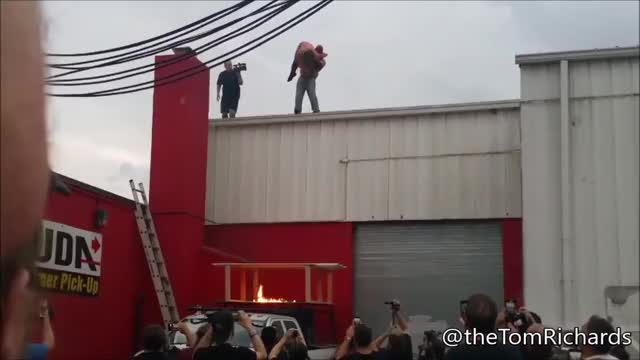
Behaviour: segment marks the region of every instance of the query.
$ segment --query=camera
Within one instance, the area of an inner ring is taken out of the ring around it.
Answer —
[[[400,303],[396,300],[390,300],[392,301],[387,301],[383,303],[386,305],[390,305],[392,311],[399,311],[400,309]]]
[[[292,333],[292,337],[295,338],[296,338],[300,335],[299,334],[298,330],[294,330]]]
[[[237,72],[246,71],[247,69],[246,63],[238,63],[234,65],[233,66],[233,70]]]
[[[528,326],[526,316],[517,309],[516,301],[510,299],[505,301],[506,316],[505,320],[509,323],[513,324],[517,329],[526,328]]]

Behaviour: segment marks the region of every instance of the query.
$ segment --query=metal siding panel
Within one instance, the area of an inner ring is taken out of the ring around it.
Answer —
[[[634,66],[637,68],[638,62],[631,59],[617,59],[613,60],[605,60],[570,63],[569,80],[570,97],[592,97],[618,95],[638,94],[637,80],[633,78]]]
[[[276,215],[276,221],[286,221],[294,218],[295,192],[294,188],[296,184],[294,170],[295,147],[293,134],[295,125],[291,124],[283,124],[280,128],[281,132],[281,136],[279,145],[278,154],[280,158],[278,173],[279,177],[277,187],[278,198],[276,200],[279,206]]]
[[[369,120],[349,121],[347,125],[349,148],[348,158],[352,159],[388,157],[389,153],[390,134],[389,133],[389,120],[385,119],[379,120]]]
[[[522,192],[523,236],[524,296],[528,307],[536,309],[544,314],[546,324],[558,324],[562,317],[562,277],[560,231],[561,208],[560,199],[560,113],[559,103],[548,103],[523,104],[521,108],[522,152]],[[529,67],[522,67],[523,87],[530,86],[525,81],[525,74],[529,73]]]
[[[346,157],[346,140],[344,132],[344,122],[320,122],[308,124],[308,154],[306,196],[306,218],[310,220],[318,219],[329,220],[344,220],[344,213],[345,165],[339,161]]]
[[[563,298],[561,289],[555,281],[550,284],[549,279],[561,279],[562,269],[560,230],[560,210],[559,115],[557,102],[523,103],[521,109],[522,137],[525,293],[527,304],[545,313],[549,324],[562,324],[562,302],[572,301],[570,307],[576,309],[567,322],[580,323],[593,313],[604,314],[604,287],[612,285],[638,285],[639,251],[638,219],[639,215],[639,131],[638,58],[569,62],[570,114],[572,124],[570,138],[571,183],[572,187],[571,222],[574,233],[572,253],[573,291],[575,301]],[[545,87],[535,76],[549,70],[550,65],[521,66],[523,97]],[[621,320],[634,318],[637,325],[638,302],[626,305]],[[547,77],[549,94],[555,94],[560,82],[552,77]],[[541,98],[551,98],[556,95],[539,96]],[[543,264],[539,259],[548,259]]]
[[[355,162],[347,164],[347,218],[351,221],[379,221],[388,219],[389,169],[389,165],[388,161],[382,162],[366,161],[364,162]]]
[[[331,189],[330,184],[327,184],[327,178],[335,174],[327,174],[326,159],[331,158],[322,152],[325,150],[322,145],[323,135],[322,122],[317,123],[311,123],[307,125],[307,138],[308,144],[306,172],[307,172],[305,188],[309,191],[305,191],[305,210],[304,217],[307,219],[322,218],[327,217],[323,210],[328,207],[325,201],[326,197],[318,197],[317,195],[323,191],[329,194]],[[322,176],[323,173],[328,177],[326,178]]]
[[[639,254],[640,250],[640,233],[638,222],[640,215],[640,192],[639,188],[640,176],[640,142],[639,138],[640,128],[640,98],[636,95],[634,98],[614,99],[613,116],[615,127],[615,153],[616,169],[615,178],[617,211],[621,216],[616,217],[619,242],[619,249],[621,264],[630,264],[621,269],[621,284],[640,284],[640,274],[637,270],[640,266]]]
[[[457,303],[475,293],[483,293],[491,296],[499,306],[503,300],[503,277],[501,224],[497,222],[475,222],[425,223],[373,223],[356,225],[354,238],[355,242],[355,313],[364,319],[373,329],[374,334],[382,333],[389,325],[388,311],[384,311],[383,302],[395,298],[402,302],[403,312],[408,315],[412,323],[410,331],[414,349],[422,342],[423,331],[432,328],[444,329],[457,326],[459,314]]]
[[[283,182],[281,171],[281,162],[284,160],[280,156],[280,149],[282,138],[282,124],[268,125],[267,132],[267,157],[266,196],[266,216],[265,221],[270,222],[278,221],[280,217],[282,202],[283,201],[280,190]]]
[[[524,101],[538,100],[557,99],[560,97],[560,89],[558,84],[560,83],[560,67],[558,63],[551,63],[549,64],[542,64],[534,66],[526,65],[521,65],[521,100]]]
[[[292,166],[293,178],[293,185],[290,192],[292,208],[288,216],[291,219],[295,221],[300,221],[309,220],[304,218],[305,210],[305,199],[307,176],[307,124],[303,124],[298,126],[293,126],[293,162]]]
[[[522,169],[521,152],[515,152],[508,155],[505,160],[506,162],[504,168],[505,173],[504,180],[504,186],[503,191],[505,206],[505,217],[522,217]]]
[[[570,110],[571,118],[574,124],[571,135],[572,180],[573,202],[573,214],[572,219],[574,230],[572,258],[571,266],[575,275],[573,288],[577,294],[581,294],[580,300],[573,308],[573,315],[581,319],[589,309],[597,308],[602,295],[594,296],[594,287],[599,285],[600,263],[606,264],[606,258],[602,257],[597,253],[598,243],[596,232],[599,225],[595,216],[596,199],[593,185],[595,180],[593,156],[594,147],[593,120],[591,114],[591,103],[587,101],[573,102]],[[579,259],[591,259],[588,261],[579,261]]]
[[[254,222],[262,221],[266,215],[266,199],[265,195],[266,191],[267,157],[267,139],[266,135],[267,131],[267,126],[258,126],[253,133],[250,162],[246,163],[247,168],[244,174],[249,178],[251,186],[250,189],[251,198],[248,203],[251,207],[250,211],[251,215],[250,220]]]
[[[519,131],[519,111],[511,109],[494,112],[483,110],[478,112],[445,114],[426,114],[407,118],[270,124],[217,128],[219,151],[211,158],[216,175],[212,185],[216,189],[212,200],[216,221],[226,223],[353,220],[481,218],[519,216],[519,188],[507,182],[507,178],[518,179],[517,169],[507,166],[506,159],[499,157],[488,161],[481,156],[470,156],[468,160],[456,159],[455,155],[482,152],[517,150]],[[506,194],[515,192],[515,199],[506,199]],[[389,156],[413,158],[389,160]],[[515,208],[507,214],[507,207]],[[340,162],[346,158],[350,163]],[[444,158],[429,158],[436,155]]]
[[[418,132],[421,139],[419,143],[419,154],[424,155],[442,154],[446,152],[447,137],[446,118],[446,114],[430,114],[421,118],[418,124]]]
[[[214,172],[215,176],[214,189],[214,199],[210,200],[214,202],[213,205],[214,210],[213,215],[214,222],[225,222],[228,214],[227,199],[230,194],[228,180],[229,182],[228,163],[229,159],[228,154],[228,129],[216,129],[214,139],[214,145],[213,158],[209,162],[210,165],[213,160],[215,168]]]

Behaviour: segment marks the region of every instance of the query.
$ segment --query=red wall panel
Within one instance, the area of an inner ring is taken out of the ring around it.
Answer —
[[[290,224],[213,225],[206,227],[206,245],[246,258],[252,262],[309,262],[316,263],[327,262],[344,264],[347,268],[336,273],[334,279],[334,300],[336,307],[336,324],[340,334],[347,327],[353,317],[353,244],[351,223],[298,223]],[[260,282],[265,287],[265,296],[300,300],[304,299],[303,272],[262,271],[260,275]],[[224,282],[223,274],[220,270],[215,278],[207,278],[207,283]],[[216,300],[224,299],[223,289]]]
[[[103,238],[100,285],[98,297],[88,297],[57,293],[48,293],[49,302],[54,310],[53,326],[56,338],[56,346],[50,355],[51,360],[100,359],[123,359],[130,356],[134,343],[136,301],[142,294],[141,283],[150,281],[138,235],[137,228],[131,204],[121,200],[106,198],[73,186],[73,193],[67,197],[56,193],[51,195],[46,211],[45,219],[89,231],[101,233]],[[101,229],[94,228],[94,213],[99,208],[106,210],[109,216],[107,225]]]
[[[518,304],[524,304],[523,291],[523,264],[522,241],[522,219],[507,219],[503,221],[502,231],[503,257],[503,267],[504,295],[505,299],[513,299],[517,300]]]

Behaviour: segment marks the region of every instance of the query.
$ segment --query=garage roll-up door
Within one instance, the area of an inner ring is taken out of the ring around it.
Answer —
[[[411,222],[359,224],[355,226],[355,289],[354,306],[359,317],[373,328],[375,336],[381,333],[390,323],[390,313],[384,301],[395,299],[401,300],[403,311],[412,321],[412,336],[415,349],[424,330],[458,326],[459,301],[474,293],[483,293],[492,297],[500,308],[503,301],[501,222]]]

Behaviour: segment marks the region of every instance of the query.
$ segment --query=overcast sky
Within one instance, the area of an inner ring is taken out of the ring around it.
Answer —
[[[323,44],[328,55],[327,65],[318,79],[318,95],[322,111],[405,106],[519,98],[519,73],[514,61],[515,54],[638,45],[639,41],[639,1],[498,2],[372,1],[336,1],[308,20],[267,44],[236,60],[248,63],[238,115],[292,113],[295,82],[287,83],[286,79],[294,50],[299,40]],[[148,185],[151,136],[152,90],[134,94],[90,99],[74,98],[49,98],[49,112],[51,163],[55,171],[129,198],[128,178],[142,180]],[[50,1],[44,5],[47,31],[46,51],[69,53],[103,49],[142,40],[174,29],[233,3],[220,1],[137,1],[80,2]],[[201,55],[200,60],[209,60],[239,45],[260,32],[252,33]],[[304,1],[267,26],[256,30],[269,29],[313,4]],[[54,88],[49,91],[65,92],[102,89],[97,85],[91,88]],[[121,86],[153,79],[147,74],[116,85]],[[219,106],[212,97],[210,117],[218,117]],[[212,95],[217,75],[221,67],[212,69]],[[146,64],[154,60],[150,58],[135,64]],[[309,103],[305,100],[304,111],[309,111]],[[64,57],[49,60],[64,61]],[[122,70],[133,65],[113,69]]]

